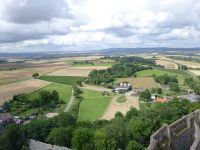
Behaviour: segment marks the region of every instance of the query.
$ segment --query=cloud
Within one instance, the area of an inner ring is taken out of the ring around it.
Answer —
[[[42,21],[48,21],[52,19],[53,18],[72,18],[72,15],[70,14],[67,2],[64,0],[4,0],[1,2],[2,8],[0,12],[1,12],[1,16],[2,18],[11,22],[23,24],[34,23]]]
[[[42,49],[46,50],[52,47],[65,50],[68,49],[93,49],[111,47],[130,47],[157,46],[184,47],[200,46],[199,42],[200,40],[200,0],[144,0],[88,0],[2,0],[0,4],[0,50],[16,49],[20,48],[24,49],[29,48],[35,49],[39,47]]]

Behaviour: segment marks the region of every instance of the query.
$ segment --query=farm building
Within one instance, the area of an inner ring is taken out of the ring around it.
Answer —
[[[145,91],[145,89],[141,88],[139,89],[134,89],[133,94],[134,95],[136,96],[141,94],[141,93]]]
[[[189,94],[188,96],[188,100],[191,102],[198,102],[196,101],[200,100],[200,96],[197,95],[193,93],[194,94]]]
[[[120,83],[120,85],[113,90],[113,91],[117,93],[122,92],[127,92],[133,89],[132,88],[132,87],[130,83]]]
[[[14,119],[12,115],[8,113],[0,113],[0,124],[5,127],[5,126],[9,125],[7,124],[15,123]]]

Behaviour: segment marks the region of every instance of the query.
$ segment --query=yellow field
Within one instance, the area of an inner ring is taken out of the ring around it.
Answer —
[[[158,85],[154,80],[152,77],[137,77],[135,78],[119,78],[115,81],[118,83],[123,82],[129,82],[132,86],[133,84],[133,88],[145,88],[143,89],[150,88],[148,89],[158,87]]]
[[[95,69],[98,70],[104,69],[108,67],[103,67],[94,66],[90,67],[66,67],[56,71],[46,75],[53,76],[80,76],[87,77],[90,72]]]
[[[18,82],[17,83],[13,83],[0,86],[0,105],[1,105],[6,101],[10,100],[14,95],[21,93],[29,93],[36,90],[49,84],[50,82],[45,81],[41,80],[34,79],[30,79],[30,80]]]
[[[179,64],[185,65],[190,68],[200,68],[200,63],[196,62],[189,61],[175,60],[173,61]]]
[[[116,113],[116,112],[120,112],[124,115],[132,108],[130,107],[134,107],[138,109],[139,109],[139,98],[134,96],[126,96],[126,102],[120,103],[119,103],[116,101],[119,96],[118,94],[117,96],[113,97],[112,101],[110,102],[109,106],[106,111],[103,117],[102,118],[102,119],[109,120],[113,119]]]
[[[195,75],[198,76],[200,76],[200,70],[188,70],[191,72]]]
[[[171,61],[173,60],[169,60],[159,59],[160,60],[156,60],[156,62],[159,66],[160,65],[164,66],[164,68],[169,69],[178,69],[178,65],[175,63]]]

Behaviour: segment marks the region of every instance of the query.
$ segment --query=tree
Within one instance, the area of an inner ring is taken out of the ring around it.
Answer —
[[[94,144],[93,140],[94,134],[93,130],[86,128],[80,128],[76,130],[75,131],[73,135],[72,142],[72,147],[79,150],[87,150],[94,149]]]
[[[170,86],[169,87],[171,91],[178,92],[180,91],[180,88],[177,83],[170,83]]]
[[[51,97],[55,104],[58,104],[59,100],[59,95],[57,91],[55,90],[53,90],[52,95]]]
[[[47,104],[50,104],[51,100],[52,97],[50,92],[48,91],[41,91],[39,94],[40,100],[39,98],[40,102],[40,106],[43,106]]]
[[[94,140],[95,150],[107,150],[108,148],[108,141],[109,141],[107,133],[106,134],[105,130],[97,130],[94,135]]]
[[[8,125],[3,133],[3,134],[0,139],[0,149],[3,150],[20,150],[22,146],[25,142],[25,139],[23,131],[16,125],[14,124],[10,125]]]
[[[156,88],[157,95],[158,94],[162,94],[162,89],[160,88]]]
[[[139,143],[136,141],[134,140],[129,142],[127,147],[126,150],[143,150],[143,146]]]
[[[140,98],[140,99],[144,100],[149,101],[151,97],[151,94],[149,90],[147,88],[145,91],[141,93]]]
[[[39,76],[39,73],[33,73],[32,77],[36,78],[37,77]]]
[[[73,132],[72,128],[70,127],[66,128],[55,128],[51,131],[46,140],[49,144],[50,143],[54,145],[57,145],[67,147],[71,147],[72,132]]]
[[[60,113],[56,118],[57,122],[59,127],[64,127],[73,126],[76,122],[75,118],[70,114],[68,113]]]
[[[10,106],[8,102],[7,101],[5,102],[4,103],[2,107],[2,111],[4,112],[8,112],[10,110]]]
[[[56,122],[55,124],[54,120],[50,119],[46,120],[48,119],[40,119],[36,120],[30,121],[32,122],[28,124],[24,126],[23,125],[23,129],[26,135],[28,135],[27,138],[29,138],[44,142],[47,137],[51,131],[52,128],[56,127]]]

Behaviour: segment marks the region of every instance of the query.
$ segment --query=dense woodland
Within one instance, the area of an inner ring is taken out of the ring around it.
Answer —
[[[113,150],[117,149],[128,150],[141,150],[148,146],[150,137],[150,135],[163,125],[165,123],[169,124],[181,117],[195,110],[200,108],[200,102],[191,103],[187,100],[178,101],[180,100],[176,99],[167,103],[160,103],[153,105],[143,105],[139,111],[133,108],[124,116],[120,113],[116,113],[115,118],[110,121],[101,120],[93,122],[77,122],[75,118],[70,114],[66,113],[62,113],[58,116],[52,119],[39,118],[34,120],[29,124],[21,126],[11,125],[7,127],[5,132],[1,135],[0,140],[0,150],[20,150],[25,143],[27,138],[31,138],[37,140],[45,142],[62,146],[72,147],[79,150]],[[26,149],[25,145],[22,149]]]
[[[142,70],[149,69],[152,67],[150,66],[155,66],[155,64],[154,60],[150,59],[145,59],[138,57],[110,57],[108,58],[114,60],[118,63],[115,64],[110,68],[102,70],[94,70],[89,74],[89,78],[87,81],[88,83],[100,85],[98,84],[107,84],[113,82],[115,78],[127,77],[134,76],[135,73]],[[147,65],[149,66],[146,66]]]

